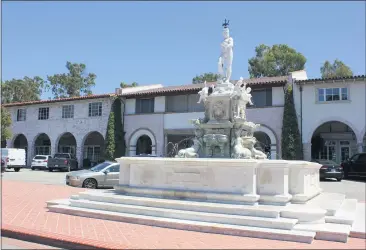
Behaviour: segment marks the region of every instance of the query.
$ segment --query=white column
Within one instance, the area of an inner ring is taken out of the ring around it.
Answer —
[[[305,161],[311,161],[311,143],[303,143],[303,156]]]
[[[76,138],[76,158],[78,161],[79,168],[82,168],[83,166],[83,145],[82,145],[83,143],[82,138]]]
[[[270,151],[271,159],[279,159],[278,155],[277,154],[277,145],[273,144],[272,144],[270,148]]]
[[[357,145],[357,152],[359,153],[363,152],[363,142],[358,142]]]
[[[34,147],[34,141],[30,139],[26,142],[28,142],[27,149],[27,166],[31,166],[31,163],[35,153],[34,150],[35,150]],[[12,144],[11,146],[13,146]]]
[[[136,145],[130,145],[129,148],[129,156],[135,156],[136,154]]]

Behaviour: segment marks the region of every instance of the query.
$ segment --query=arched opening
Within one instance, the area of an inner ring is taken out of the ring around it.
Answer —
[[[152,141],[150,137],[146,135],[143,135],[139,137],[136,144],[136,155],[140,155],[147,154],[151,155],[152,153]]]
[[[312,136],[311,143],[311,151],[312,159],[329,160],[334,162],[339,163],[347,159],[353,154],[357,152],[357,139],[356,135],[352,129],[347,124],[337,121],[329,121],[319,126],[314,132]]]
[[[25,158],[27,162],[28,150],[28,143],[27,139],[24,134],[19,134],[14,138],[13,143],[13,148],[25,149],[26,158]]]
[[[71,133],[67,132],[63,134],[59,139],[57,148],[59,153],[69,153],[75,156],[76,156],[76,151],[77,145],[75,137],[71,134]]]
[[[256,149],[261,151],[267,154],[268,156],[268,158],[270,158],[271,148],[271,141],[269,136],[265,133],[261,131],[256,131],[255,133],[254,131],[254,136],[257,140],[255,147]]]
[[[104,142],[105,144],[104,137],[99,132],[95,131],[90,133],[85,137],[83,147],[83,167],[90,167],[95,165],[100,162],[104,161]]]
[[[47,134],[43,133],[39,135],[38,135],[35,141],[34,142],[34,155],[51,155],[51,141]]]
[[[141,128],[136,130],[131,134],[131,135],[129,139],[129,155],[132,156],[148,153],[148,154],[155,155],[157,154],[156,147],[156,140],[154,135],[152,131],[146,128]]]

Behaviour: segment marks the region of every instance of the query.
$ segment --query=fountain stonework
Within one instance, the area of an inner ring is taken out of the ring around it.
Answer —
[[[356,237],[365,237],[364,223],[354,225],[354,214],[363,215],[365,206],[358,206],[357,200],[345,199],[345,195],[334,193],[322,193],[319,184],[319,164],[305,161],[269,160],[264,153],[254,148],[257,139],[252,135],[259,125],[246,120],[246,106],[252,104],[250,90],[242,78],[234,84],[230,82],[233,54],[233,39],[229,34],[228,22],[225,20],[223,27],[224,40],[221,44],[221,54],[218,61],[218,70],[220,77],[214,87],[206,84],[199,93],[199,102],[203,102],[205,107],[205,116],[191,121],[196,130],[192,147],[180,150],[174,158],[146,157],[124,157],[116,159],[120,164],[119,185],[112,191],[86,191],[67,200],[49,201],[48,206],[50,211],[97,218],[213,233],[221,233],[234,235],[294,241],[311,243],[314,238],[319,239],[346,242],[349,235]]]

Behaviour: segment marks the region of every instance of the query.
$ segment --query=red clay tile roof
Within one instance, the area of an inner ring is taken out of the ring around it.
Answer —
[[[165,94],[176,93],[184,93],[198,91],[203,87],[203,84],[188,84],[190,85],[170,86],[140,91],[138,92],[122,94],[120,96],[128,98],[132,98],[138,96],[148,96],[150,95],[161,96]],[[108,94],[101,94],[85,96],[66,98],[53,99],[47,100],[33,101],[17,103],[13,103],[3,104],[4,107],[22,106],[40,104],[52,103],[72,101],[81,100],[103,98],[107,98],[112,97],[117,95],[113,93]],[[288,76],[281,76],[279,77],[268,77],[248,79],[243,80],[248,83],[248,86],[282,86],[287,82]],[[234,83],[238,80],[234,80],[232,82]],[[210,84],[216,84],[214,83],[207,83]]]
[[[321,82],[319,81],[326,82],[333,81],[350,80],[354,79],[357,80],[365,80],[366,78],[366,76],[364,75],[355,75],[357,76],[343,77],[325,78],[319,78],[303,80],[299,80],[295,81],[295,83],[300,85],[316,82]]]
[[[155,95],[161,95],[175,93],[182,93],[198,91],[203,88],[203,84],[187,84],[189,85],[171,86],[165,87],[147,90],[131,93],[122,94],[125,98],[130,98],[138,96]],[[287,82],[288,76],[280,76],[278,77],[266,77],[260,78],[244,79],[244,82],[248,83],[248,86],[283,86]],[[209,82],[208,85],[216,85],[216,82]],[[236,83],[238,81],[233,79],[232,83]]]
[[[92,99],[105,98],[109,97],[116,96],[115,94],[98,94],[96,95],[92,95],[76,97],[65,98],[53,99],[47,100],[31,101],[25,102],[13,103],[3,104],[2,106],[4,107],[21,106],[38,104],[55,103],[59,102],[63,102],[79,100]]]

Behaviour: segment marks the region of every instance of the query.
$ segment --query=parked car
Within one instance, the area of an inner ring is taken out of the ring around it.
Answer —
[[[24,149],[10,148],[1,148],[1,156],[6,162],[6,168],[9,169],[14,169],[15,172],[19,172],[21,168],[25,168],[26,166],[26,154]]]
[[[334,178],[338,181],[340,181],[342,180],[344,175],[342,166],[333,161],[329,160],[313,160],[313,162],[316,162],[322,165],[322,166],[319,171],[319,175],[320,179]]]
[[[364,153],[359,153],[355,154],[347,160],[343,162],[342,162],[341,166],[343,167],[345,179],[351,176],[364,177],[366,177],[366,152],[362,152]]]
[[[69,173],[66,176],[66,184],[70,186],[77,187],[81,187],[94,189],[102,187],[107,188],[113,188],[113,186],[118,185],[119,181],[119,171],[120,167],[119,163],[107,161],[99,164],[87,170],[81,170]]]
[[[32,170],[39,169],[47,169],[48,161],[51,158],[53,158],[49,155],[37,155],[32,159],[31,168]]]
[[[1,160],[1,173],[4,173],[6,169],[6,159],[2,157]]]
[[[56,153],[53,158],[51,158],[48,160],[47,167],[50,172],[51,172],[56,169],[65,171],[69,172],[72,170],[78,170],[78,162],[75,156],[69,153]]]

